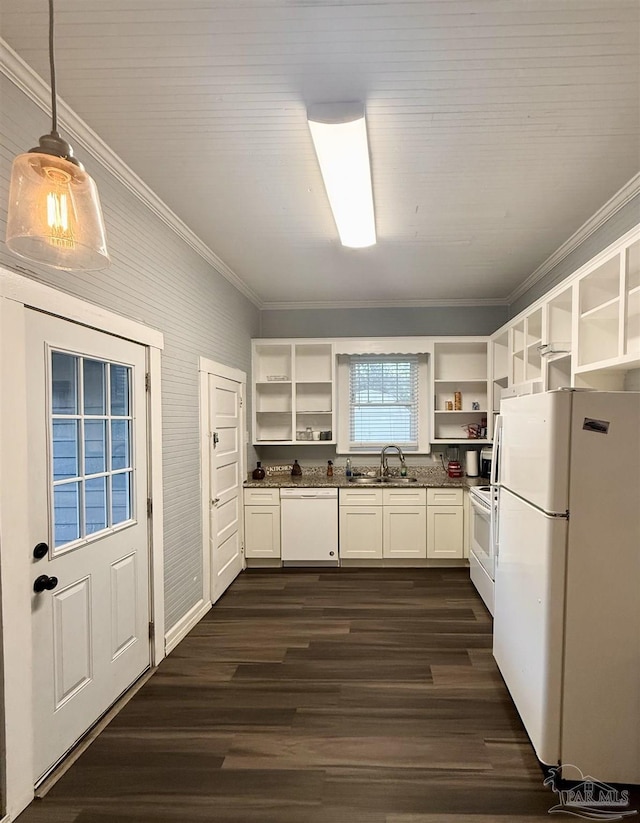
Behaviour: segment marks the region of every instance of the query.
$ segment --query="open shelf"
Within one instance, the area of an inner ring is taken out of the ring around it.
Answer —
[[[640,286],[637,286],[629,292],[627,300],[627,309],[625,339],[625,354],[640,356]]]
[[[508,338],[508,332],[501,335],[492,341],[493,361],[493,367],[492,371],[494,381],[508,378],[508,355],[509,351]]]
[[[434,344],[434,380],[439,381],[479,381],[487,379],[487,342],[439,342]]]
[[[572,360],[570,354],[566,354],[547,361],[547,390],[549,391],[571,386],[572,374]]]
[[[640,241],[635,241],[626,251],[626,288],[629,293],[640,287]]]
[[[580,318],[578,344],[578,365],[583,366],[617,357],[619,353],[619,326],[620,302],[618,298],[614,298],[584,313]]]
[[[528,349],[541,343],[542,339],[542,335],[543,313],[541,307],[530,314],[526,319],[526,344]]]
[[[468,381],[452,381],[438,380],[434,381],[434,406],[436,411],[446,411],[446,401],[454,401],[454,393],[459,390],[462,396],[462,412],[472,411],[472,402],[478,403],[481,409],[486,409],[487,405],[487,381],[486,380]]]
[[[315,343],[311,344],[295,344],[294,350],[295,354],[296,382],[331,382],[333,374],[332,359],[332,345]]]
[[[592,310],[609,303],[620,296],[620,256],[618,253],[579,281],[579,307],[580,315],[583,316]]]

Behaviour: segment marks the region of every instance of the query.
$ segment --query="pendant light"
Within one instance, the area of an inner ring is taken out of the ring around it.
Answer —
[[[76,158],[70,145],[57,132],[57,105],[54,54],[54,17],[53,0],[49,0],[49,56],[51,76],[52,133],[40,137],[38,146],[16,157],[13,163],[8,206],[6,242],[11,251],[21,257],[62,270],[92,271],[106,268],[109,264],[102,213],[95,183]]]

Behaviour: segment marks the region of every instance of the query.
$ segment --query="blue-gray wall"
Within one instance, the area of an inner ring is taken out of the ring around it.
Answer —
[[[290,337],[364,337],[470,335],[489,335],[508,320],[508,306],[483,306],[360,308],[262,310],[261,315],[261,336],[265,338]]]
[[[92,157],[84,157],[76,145],[76,152],[96,181],[104,211],[109,249],[112,263],[107,271],[88,274],[61,272],[20,261],[0,241],[0,265],[23,272],[34,279],[163,331],[165,344],[162,360],[163,454],[164,488],[166,628],[172,627],[202,597],[202,535],[200,504],[200,461],[198,379],[198,359],[201,355],[250,373],[250,339],[260,334],[258,309]],[[0,74],[0,99],[2,103],[0,165],[0,202],[7,203],[10,168],[13,157],[29,149],[51,127],[47,116],[4,76]],[[3,207],[0,211],[0,235],[4,240],[6,211]]]

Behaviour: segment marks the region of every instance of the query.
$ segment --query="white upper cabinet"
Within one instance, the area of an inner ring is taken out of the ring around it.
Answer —
[[[334,356],[332,343],[327,341],[254,340],[252,353],[253,395],[253,444],[291,444],[301,442],[334,442],[334,409],[335,405],[334,382]]]
[[[636,228],[584,266],[492,336],[491,349],[493,375],[492,398],[494,412],[498,410],[502,392],[550,390],[566,387],[591,388],[605,390],[623,390],[626,371],[640,367],[640,231]]]

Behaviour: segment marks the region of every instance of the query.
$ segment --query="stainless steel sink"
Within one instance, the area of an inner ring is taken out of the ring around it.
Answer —
[[[417,478],[413,477],[379,477],[357,476],[348,478],[348,482],[361,485],[392,484],[390,483],[403,485],[417,482]]]

